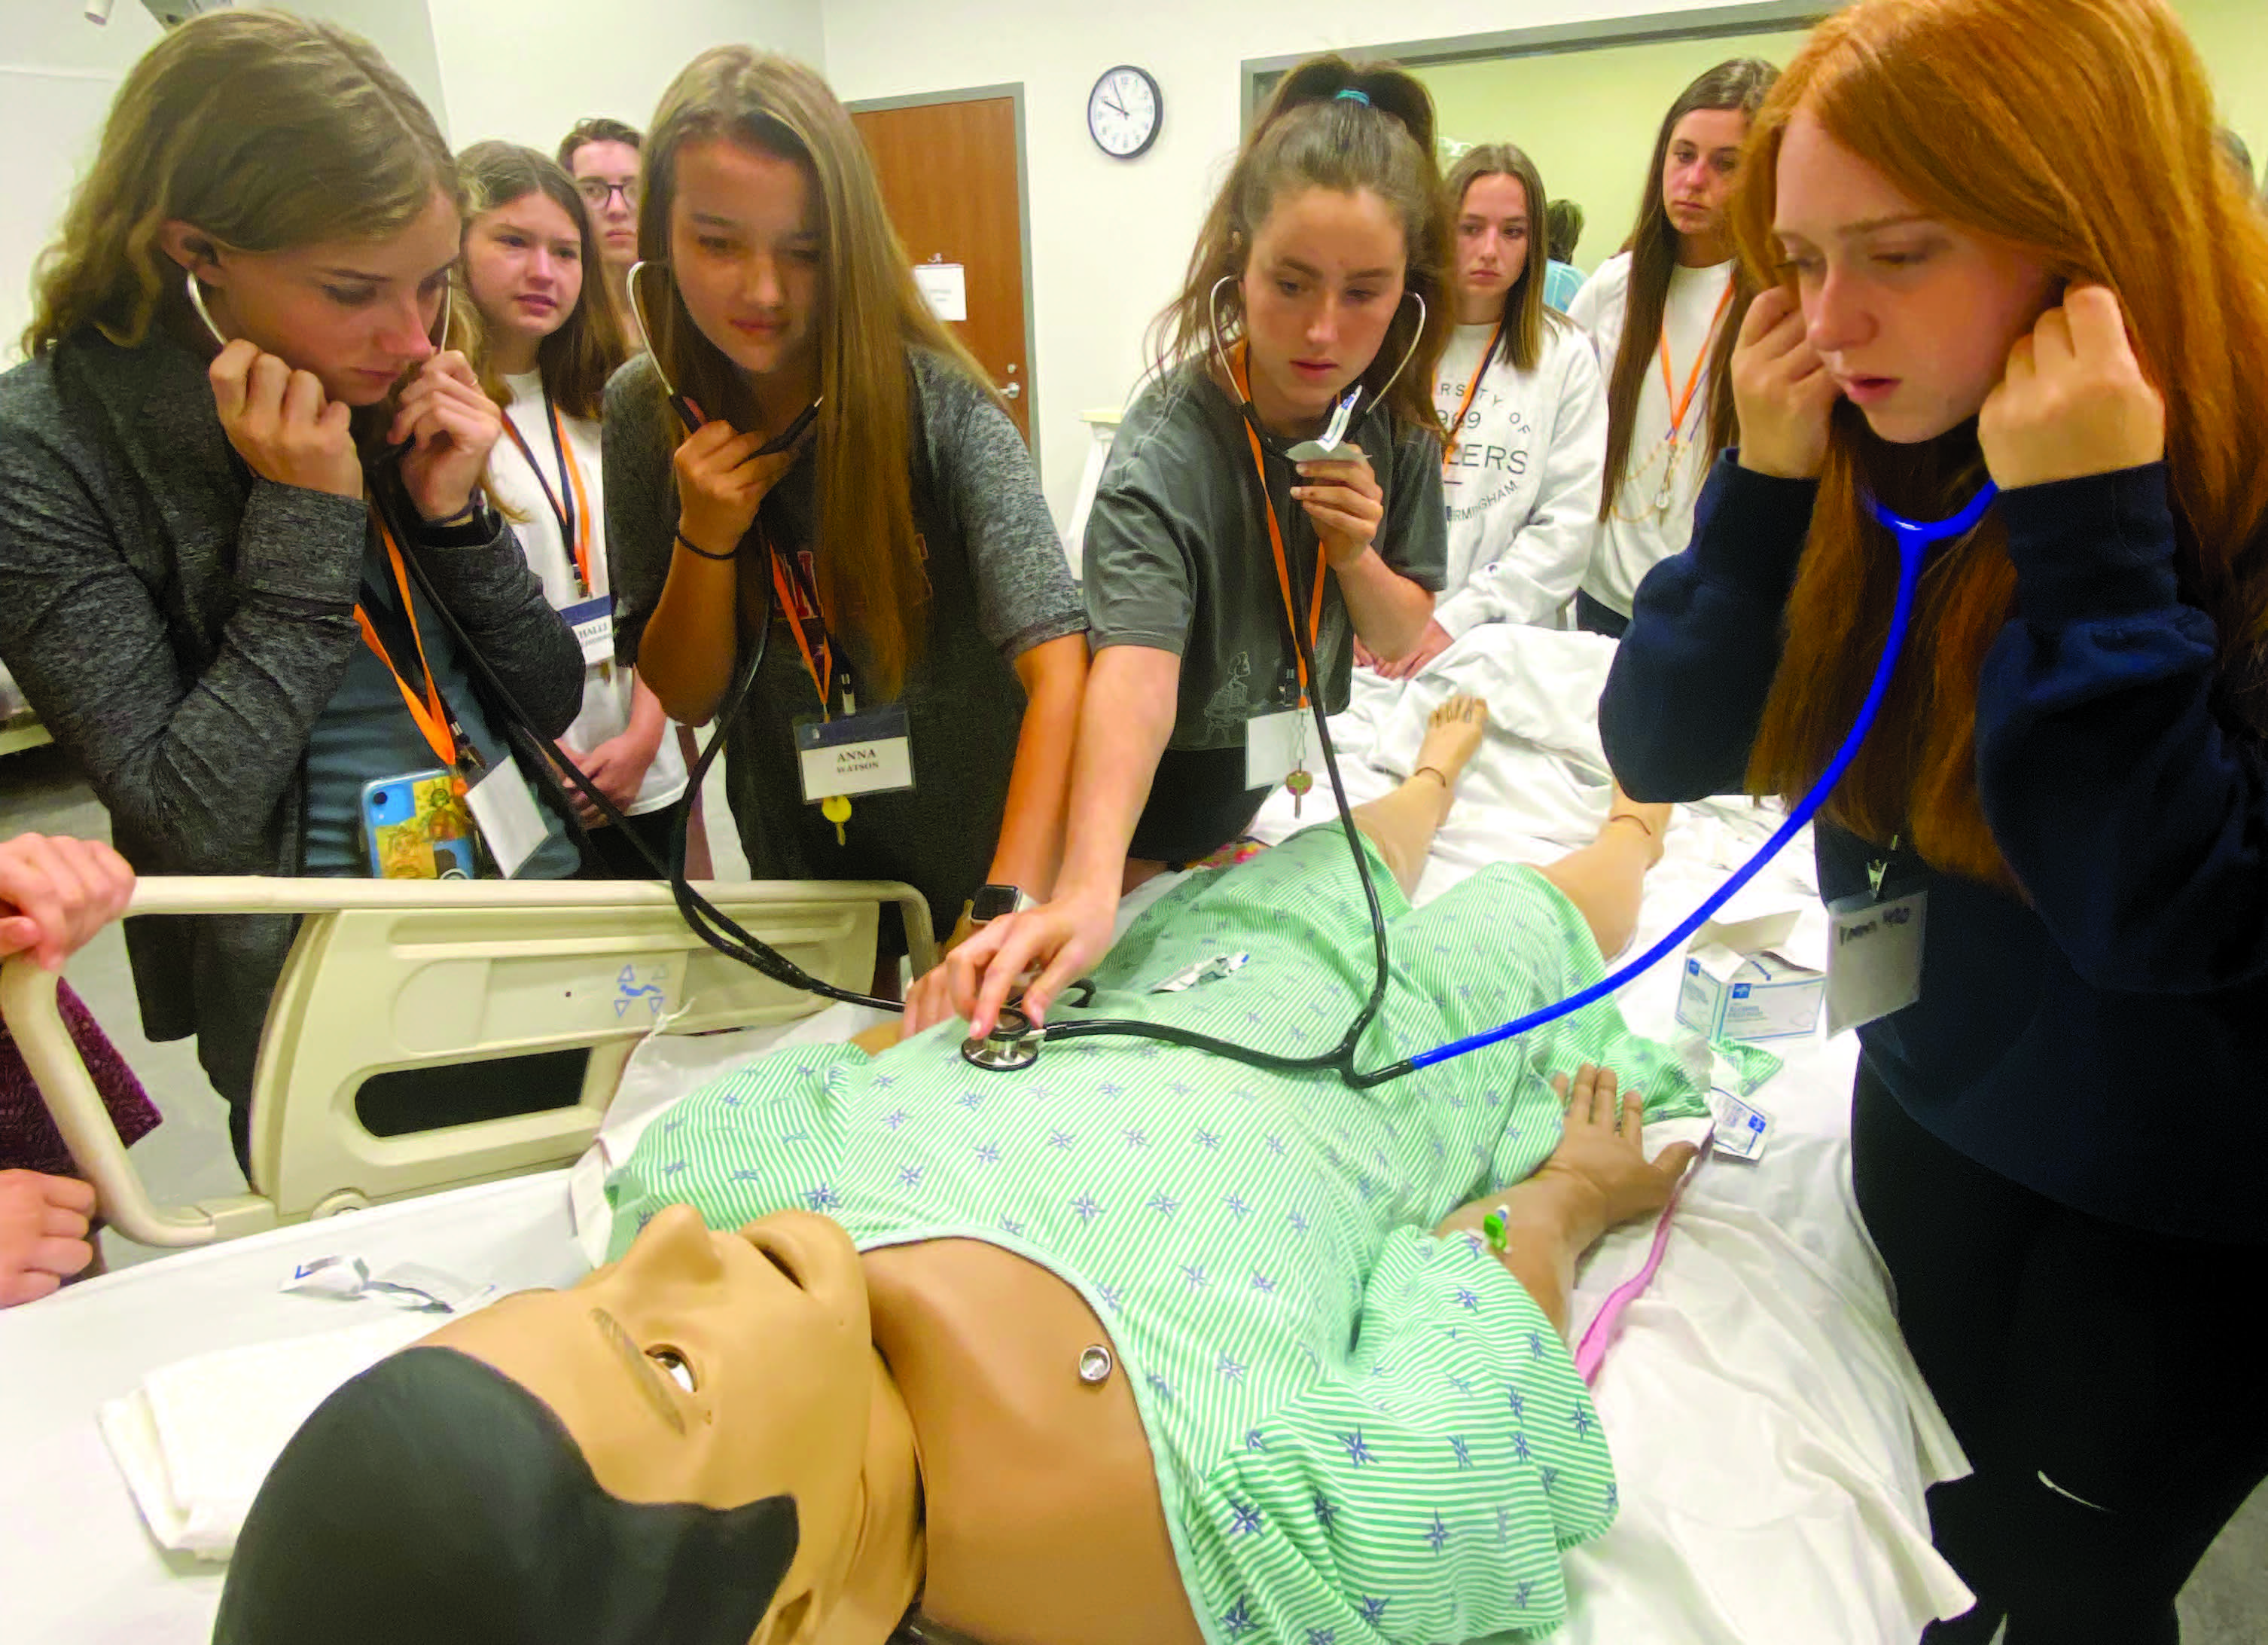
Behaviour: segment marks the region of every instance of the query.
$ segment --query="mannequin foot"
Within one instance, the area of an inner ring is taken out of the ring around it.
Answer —
[[[1484,699],[1459,693],[1446,699],[1432,712],[1411,773],[1413,779],[1428,770],[1439,777],[1447,791],[1453,793],[1460,775],[1481,748],[1487,720],[1487,706]]]

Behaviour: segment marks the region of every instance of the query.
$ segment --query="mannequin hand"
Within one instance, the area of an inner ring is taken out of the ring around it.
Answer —
[[[2164,399],[2146,376],[2132,346],[2121,304],[2107,287],[2088,284],[2070,288],[2061,306],[2048,311],[2011,350],[2005,376],[1984,403],[1977,427],[1980,445],[1992,479],[2005,490],[2109,473],[2160,461],[2165,455]]]
[[[64,1280],[85,1269],[94,1258],[88,1235],[98,1199],[92,1188],[84,1181],[18,1169],[0,1171],[0,1308],[12,1307],[52,1295]]]
[[[1012,989],[1031,970],[1041,975],[1025,991],[1021,1009],[1035,1023],[1042,1022],[1048,1004],[1108,949],[1117,903],[1115,886],[1108,893],[1063,892],[1046,904],[988,923],[955,950],[945,963],[950,1014],[970,1021],[972,1035],[990,1033]]]
[[[1372,545],[1383,518],[1382,493],[1369,463],[1359,460],[1361,449],[1350,442],[1340,448],[1354,456],[1299,464],[1298,472],[1303,483],[1293,487],[1290,495],[1302,505],[1317,531],[1326,559],[1336,568],[1344,568],[1357,560]]]
[[[754,454],[765,440],[759,433],[740,434],[723,421],[710,421],[687,438],[677,448],[674,460],[681,501],[680,527],[689,540],[714,555],[730,552],[751,528],[763,498],[800,457],[811,441],[808,434],[790,450],[758,459]]]
[[[1354,663],[1359,667],[1375,669],[1381,667],[1381,660],[1364,644],[1359,636],[1352,636],[1352,655]]]
[[[453,518],[468,507],[485,472],[492,447],[503,431],[502,413],[482,391],[463,353],[451,350],[428,358],[401,393],[387,439],[390,444],[415,442],[401,461],[401,475],[411,501],[422,520],[430,522]]]
[[[1808,336],[1808,328],[1797,298],[1785,287],[1773,286],[1757,296],[1744,319],[1730,365],[1738,418],[1740,467],[1759,474],[1791,479],[1815,479],[1824,466],[1830,414],[1840,391]]]
[[[125,909],[135,887],[134,871],[113,848],[100,842],[26,834],[0,843],[0,957],[27,952],[46,970],[60,970],[66,958]]]
[[[1673,1143],[1651,1162],[1643,1148],[1643,1102],[1635,1090],[1617,1096],[1617,1077],[1612,1070],[1584,1064],[1572,1081],[1565,1074],[1553,1076],[1552,1086],[1566,1106],[1560,1144],[1529,1181],[1563,1185],[1595,1211],[1601,1231],[1660,1209],[1698,1151],[1691,1143]]]
[[[1383,679],[1405,681],[1415,677],[1454,641],[1436,620],[1429,620],[1416,648],[1401,658],[1377,664],[1377,671]]]
[[[364,476],[350,429],[350,409],[343,402],[328,401],[319,379],[261,350],[248,341],[239,339],[225,345],[207,372],[219,419],[229,440],[257,476],[273,483],[357,499],[364,495]]]

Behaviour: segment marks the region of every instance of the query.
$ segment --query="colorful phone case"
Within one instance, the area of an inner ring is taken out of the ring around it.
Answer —
[[[361,793],[363,830],[372,875],[387,879],[474,879],[480,875],[476,836],[470,814],[450,771],[438,769],[365,784]]]

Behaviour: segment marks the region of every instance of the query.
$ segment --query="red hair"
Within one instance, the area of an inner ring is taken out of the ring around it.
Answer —
[[[1757,280],[1785,279],[1773,233],[1777,165],[1786,129],[1799,109],[1940,221],[2028,251],[2063,281],[2103,283],[2122,299],[2143,369],[2167,396],[2167,458],[2181,594],[2216,623],[2223,708],[2256,729],[2268,725],[2261,694],[2268,614],[2268,223],[2216,148],[2213,96],[2196,51],[2163,0],[1864,0],[1816,28],[1756,118],[1731,213],[1744,264]],[[1950,515],[1985,477],[1973,420],[1925,445],[1900,446],[1874,437],[1853,406],[1837,403],[1822,481],[1786,618],[1785,646],[1748,770],[1752,792],[1794,795],[1818,776],[1854,717],[1884,640],[1898,562],[1889,535],[1863,515],[1862,490],[1918,518]],[[1975,698],[1986,650],[2014,613],[2015,579],[1999,521],[1990,513],[1977,533],[1942,550],[1922,579],[1903,668],[1869,741],[1824,810],[1837,823],[1876,842],[1901,835],[1936,868],[2014,887],[1982,812],[1976,778]]]

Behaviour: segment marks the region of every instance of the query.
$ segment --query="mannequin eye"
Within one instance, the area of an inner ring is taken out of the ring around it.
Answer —
[[[647,1350],[647,1357],[674,1380],[687,1393],[696,1391],[697,1383],[693,1369],[685,1359],[674,1349],[664,1346]]]

